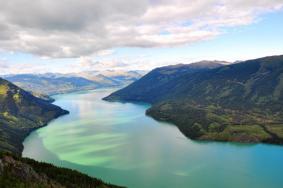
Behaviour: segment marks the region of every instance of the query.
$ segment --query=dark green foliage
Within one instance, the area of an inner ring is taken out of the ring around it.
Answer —
[[[0,78],[0,151],[10,151],[19,155],[20,155],[23,147],[22,142],[27,135],[33,130],[39,127],[46,125],[50,121],[68,112],[64,110],[57,106],[50,104],[50,102],[33,96],[33,95],[23,90],[11,83],[7,81]]]
[[[176,86],[177,82],[176,81],[187,75],[193,74],[193,73],[205,71],[211,69],[222,66],[221,62],[215,61],[217,62],[201,62],[199,63],[186,65],[182,64],[171,66],[163,67],[155,69],[137,81],[105,98],[105,100],[109,100],[114,101],[114,100],[141,101],[145,102],[154,103],[161,101],[167,97],[168,93],[172,88]]]
[[[166,67],[153,70],[148,74],[136,82],[125,88],[116,92],[105,98],[106,100],[137,101],[149,102],[154,105],[147,112],[147,114],[159,120],[175,123],[184,134],[188,137],[198,139],[221,140],[262,142],[283,143],[282,137],[278,137],[276,132],[269,131],[264,127],[269,127],[269,130],[276,130],[280,133],[283,128],[275,125],[281,125],[283,121],[283,56],[272,56],[209,69],[192,70],[186,66],[176,67]],[[231,130],[231,126],[237,126],[239,127]],[[258,132],[258,136],[253,135],[254,132]]]
[[[110,188],[119,187],[113,185],[107,184],[100,180],[95,178],[90,177],[81,173],[77,171],[64,168],[56,167],[50,164],[38,162],[30,159],[12,156],[11,154],[1,154],[0,159],[0,187],[7,188],[13,187],[14,188],[29,187],[27,188],[33,187],[40,188],[38,187],[47,188],[51,187],[82,188]]]

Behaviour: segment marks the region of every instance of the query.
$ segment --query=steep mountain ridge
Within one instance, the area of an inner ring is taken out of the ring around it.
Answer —
[[[244,102],[245,104],[244,108],[253,107],[256,105],[258,107],[262,106],[264,107],[275,108],[282,105],[282,75],[283,71],[282,56],[275,56],[277,57],[268,57],[225,66],[207,71],[185,76],[178,80],[178,84],[171,88],[172,93],[167,95],[167,99],[181,98],[202,104],[214,103],[223,106],[238,108],[242,108]]]
[[[52,104],[48,101],[40,99],[25,91],[13,84],[5,80],[0,78],[0,136],[0,151],[9,151],[16,154],[20,155],[23,148],[22,143],[23,139],[34,129],[45,125],[51,120],[60,116],[69,113],[59,107]]]
[[[177,125],[182,132],[187,136],[195,139],[249,142],[266,142],[283,144],[283,56],[271,56],[237,63],[200,71],[186,72],[183,74],[179,67],[171,67],[170,73],[170,79],[163,83],[161,83],[157,76],[153,76],[155,72],[162,70],[162,68],[156,69],[151,72],[136,82],[123,89],[116,92],[105,98],[105,100],[116,101],[141,101],[153,104],[151,108],[147,110],[147,114],[158,120],[167,121],[171,122]]]
[[[115,92],[109,96],[104,99],[107,100],[117,100],[140,101],[152,103],[157,103],[155,102],[161,101],[165,98],[165,94],[174,86],[178,79],[182,78],[185,75],[189,75],[193,73],[204,71],[222,66],[221,62],[215,61],[212,62],[204,61],[199,63],[187,64],[181,64],[163,67],[157,68],[147,74],[137,81],[124,88],[120,90]]]

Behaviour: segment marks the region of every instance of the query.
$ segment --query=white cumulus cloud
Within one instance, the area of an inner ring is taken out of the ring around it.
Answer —
[[[34,1],[26,0],[1,0],[0,13],[0,49],[10,51],[15,51],[34,54],[44,57],[59,58],[88,56],[101,52],[107,53],[110,48],[123,47],[164,47],[188,44],[213,38],[222,33],[222,28],[245,25],[254,22],[260,14],[281,9],[283,4],[283,0],[173,0],[98,0],[38,0]]]

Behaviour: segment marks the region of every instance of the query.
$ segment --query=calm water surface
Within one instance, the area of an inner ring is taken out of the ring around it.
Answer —
[[[185,138],[174,125],[158,122],[145,115],[145,110],[150,106],[143,104],[121,103],[112,103],[100,100],[114,90],[107,90],[99,90],[82,93],[65,94],[56,96],[56,104],[70,111],[70,115],[64,116],[52,122],[47,126],[34,132],[25,140],[23,156],[65,167],[72,168],[104,180],[104,181],[133,188],[240,188],[283,188],[283,147],[263,144],[251,145],[209,142],[196,142]]]

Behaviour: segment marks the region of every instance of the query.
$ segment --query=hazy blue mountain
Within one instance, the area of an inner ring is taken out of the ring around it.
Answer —
[[[188,66],[172,66],[159,68],[152,71],[137,81],[125,88],[116,92],[105,98],[106,100],[139,101],[148,102],[154,105],[147,112],[147,114],[159,120],[172,122],[176,124],[185,135],[193,139],[250,142],[262,142],[283,143],[283,56],[272,56],[213,68],[196,70],[188,69]]]
[[[87,71],[74,74],[85,78],[90,80],[105,84],[105,85],[114,86],[120,86],[127,85],[137,80],[142,77],[145,73],[145,71],[133,71],[115,70],[107,70],[103,71]]]
[[[86,79],[81,77],[61,76],[55,75],[51,76],[50,74],[37,75],[33,74],[20,74],[18,75],[10,75],[4,76],[4,78],[24,89],[30,91],[37,93],[50,95],[69,92],[84,90],[93,89],[100,87],[100,84]]]
[[[51,102],[52,100],[43,95],[51,95],[70,92],[79,91],[90,90],[99,88],[112,87],[124,86],[136,80],[142,76],[136,72],[126,71],[122,72],[112,71],[106,71],[104,72],[86,72],[70,74],[59,74],[55,73],[37,74],[24,74],[6,75],[2,76],[7,80],[28,91],[40,97],[43,97]]]

